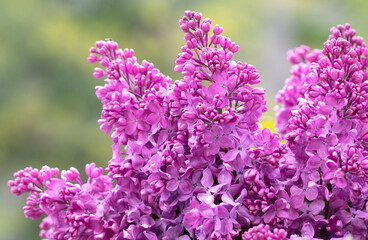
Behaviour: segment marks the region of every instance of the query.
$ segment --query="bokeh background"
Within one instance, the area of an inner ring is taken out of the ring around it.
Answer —
[[[99,117],[101,106],[94,94],[94,86],[104,83],[91,77],[94,66],[87,62],[88,50],[96,40],[111,38],[118,42],[122,48],[133,48],[138,59],[153,62],[157,68],[174,79],[180,79],[180,75],[173,71],[176,56],[184,42],[182,33],[178,27],[178,21],[182,16],[184,10],[189,9],[197,11],[224,27],[224,35],[228,36],[240,46],[240,51],[235,55],[235,59],[250,63],[257,67],[262,79],[261,87],[266,88],[269,111],[263,119],[267,120],[272,119],[275,93],[282,88],[284,79],[288,77],[290,66],[286,59],[286,51],[302,44],[308,45],[312,48],[322,48],[329,34],[329,27],[350,22],[360,36],[368,38],[368,1],[358,0],[345,1],[341,0],[322,1],[318,0],[301,1],[295,0],[267,0],[253,1],[249,0],[229,1],[214,0],[208,1],[182,0],[48,0],[1,0],[0,6],[0,240],[38,239],[38,229],[39,221],[32,221],[24,218],[22,210],[26,196],[16,197],[10,194],[7,182],[16,170],[29,166],[40,168],[44,165],[66,169],[73,165],[83,172],[85,163],[94,162],[105,168],[111,156],[111,145],[110,138],[100,131],[96,122]]]

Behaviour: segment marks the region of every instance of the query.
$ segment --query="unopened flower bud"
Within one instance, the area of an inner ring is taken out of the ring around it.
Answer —
[[[245,174],[244,172],[244,177],[245,181],[250,182],[256,182],[258,180],[259,176],[259,172],[255,169],[251,169],[253,168],[246,170]]]
[[[98,79],[103,77],[104,73],[104,71],[103,70],[99,68],[95,68],[94,71],[93,75],[95,78],[99,78]]]
[[[213,33],[216,35],[220,35],[223,31],[223,28],[221,27],[217,24],[216,24],[213,29]]]
[[[183,112],[183,119],[188,120],[192,120],[196,118],[197,116],[197,115],[194,111],[189,109],[185,109]]]
[[[211,27],[210,23],[206,22],[202,22],[201,25],[201,30],[202,28],[203,32],[208,33],[210,31],[210,27]]]
[[[368,171],[368,158],[366,158],[362,160],[360,164],[360,166],[364,171]]]

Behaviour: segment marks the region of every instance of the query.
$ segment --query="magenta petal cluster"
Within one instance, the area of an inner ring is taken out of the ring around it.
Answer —
[[[368,51],[362,38],[355,36],[355,30],[351,29],[350,24],[345,24],[331,29],[331,33],[322,50],[315,50],[308,54],[308,48],[302,46],[288,53],[289,61],[294,64],[292,68],[292,77],[287,80],[284,89],[280,91],[277,99],[282,105],[277,114],[276,122],[285,139],[290,150],[289,156],[294,159],[293,168],[296,172],[285,186],[285,190],[291,193],[290,208],[297,213],[293,218],[293,222],[290,226],[298,230],[303,226],[310,224],[313,235],[329,239],[335,237],[342,237],[350,233],[357,239],[368,239],[367,218],[368,177],[366,165],[368,157],[367,131],[368,109],[368,83],[367,79]]]
[[[87,181],[83,183],[76,168],[65,171],[44,167],[40,170],[27,168],[14,174],[14,179],[8,182],[14,195],[29,193],[24,211],[26,217],[33,219],[43,217],[40,235],[43,239],[107,240],[111,239],[162,240],[251,239],[267,240],[306,239],[342,239],[352,234],[355,239],[367,239],[368,159],[368,86],[367,81],[368,51],[362,39],[347,25],[331,29],[332,34],[322,50],[314,50],[309,54],[309,47],[303,46],[288,52],[289,61],[293,64],[291,76],[276,98],[283,105],[278,109],[276,125],[280,135],[262,127],[258,120],[266,109],[265,90],[254,86],[260,82],[260,77],[253,65],[234,61],[233,56],[240,47],[223,35],[223,28],[218,25],[211,27],[212,21],[195,12],[187,11],[179,23],[186,42],[177,57],[175,71],[180,72],[183,78],[174,82],[147,61],[138,62],[133,50],[120,48],[113,40],[99,41],[90,50],[89,62],[101,64],[94,70],[93,77],[105,79],[105,85],[96,87],[96,95],[102,104],[101,118],[98,122],[102,131],[112,137],[112,156],[105,173],[93,163],[86,166]]]

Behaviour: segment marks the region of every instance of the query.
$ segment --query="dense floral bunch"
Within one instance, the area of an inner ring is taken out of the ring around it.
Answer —
[[[278,124],[287,121],[285,135],[288,145],[295,157],[295,164],[296,173],[288,184],[290,188],[290,201],[291,209],[298,209],[290,227],[298,229],[307,223],[314,226],[313,234],[321,235],[326,238],[333,236],[342,236],[349,232],[354,234],[356,239],[368,239],[367,225],[368,221],[367,204],[368,190],[368,139],[367,116],[368,84],[367,80],[368,50],[362,38],[355,36],[355,31],[348,25],[331,28],[331,34],[322,51],[315,51],[313,57],[304,57],[308,49],[302,47],[297,49],[289,55],[294,65],[292,72],[293,77],[288,81],[287,85],[279,95],[279,100],[284,104],[277,118]],[[283,114],[291,108],[295,110],[290,114]],[[302,96],[296,102],[293,96]],[[298,56],[300,60],[295,61],[293,56]],[[294,89],[292,93],[289,89]]]
[[[18,195],[28,192],[27,205],[23,208],[26,218],[37,219],[44,214],[48,215],[43,220],[40,226],[40,236],[46,239],[88,239],[89,236],[93,236],[97,229],[101,227],[101,219],[104,214],[103,201],[112,189],[112,184],[111,179],[107,176],[102,175],[103,169],[96,167],[94,163],[86,165],[86,173],[88,177],[87,183],[83,183],[80,178],[79,172],[74,168],[61,172],[61,177],[57,178],[60,170],[44,166],[40,171],[29,167],[14,174],[15,181],[9,181],[9,185],[13,194]],[[99,239],[97,235],[95,239]]]
[[[96,94],[104,107],[99,122],[101,130],[111,135],[113,156],[108,164],[106,176],[95,164],[86,165],[87,183],[82,183],[77,169],[63,170],[59,179],[59,169],[44,167],[40,170],[29,168],[17,172],[9,183],[12,192],[16,195],[28,192],[27,204],[24,208],[25,216],[34,219],[46,215],[41,224],[40,236],[46,239],[149,239],[181,240],[198,239],[329,239],[347,236],[351,232],[359,239],[367,239],[367,195],[368,157],[367,148],[368,131],[366,127],[368,107],[367,62],[368,51],[363,42],[348,25],[334,29],[323,50],[314,50],[308,55],[309,48],[303,46],[288,53],[289,59],[294,65],[291,77],[277,99],[282,105],[277,116],[278,127],[287,144],[282,143],[279,135],[267,129],[261,129],[259,118],[266,109],[263,89],[251,86],[260,82],[259,74],[252,65],[231,60],[239,47],[228,38],[222,35],[223,29],[216,24],[211,30],[211,19],[203,19],[199,13],[187,11],[179,23],[186,42],[177,58],[175,71],[182,73],[184,79],[173,82],[146,61],[139,63],[130,49],[121,50],[113,40],[99,41],[90,50],[89,63],[97,62],[104,68],[96,68],[93,75],[97,78],[105,78],[105,86],[96,87]]]
[[[293,65],[291,71],[291,77],[286,80],[284,87],[276,96],[276,102],[281,103],[282,108],[276,107],[276,121],[275,123],[277,132],[284,136],[288,131],[287,126],[293,110],[296,110],[298,105],[298,99],[302,97],[303,99],[306,89],[306,80],[307,76],[310,72],[312,63],[317,63],[322,56],[321,50],[315,49],[309,53],[309,47],[303,45],[293,50],[289,50],[287,54],[288,59]]]

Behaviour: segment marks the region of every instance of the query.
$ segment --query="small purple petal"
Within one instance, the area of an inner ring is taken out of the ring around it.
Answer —
[[[194,226],[198,224],[200,220],[200,212],[199,214],[198,210],[191,210],[191,211],[185,214],[183,219],[183,223],[186,225],[191,226],[195,225]]]
[[[168,173],[172,177],[174,178],[179,176],[179,175],[176,168],[171,165],[166,168],[166,173]]]
[[[219,144],[221,148],[232,148],[234,145],[234,143],[230,137],[224,136],[222,137],[220,137],[219,140]]]
[[[214,141],[215,137],[215,135],[212,131],[206,130],[204,134],[203,135],[203,139],[206,141],[204,142],[211,143]]]
[[[325,202],[322,200],[317,200],[313,201],[310,205],[309,208],[312,214],[316,215],[320,213],[325,207]]]
[[[230,185],[232,180],[232,176],[233,177],[231,173],[224,169],[219,173],[217,178],[219,183],[222,184]]]
[[[223,159],[224,162],[230,162],[234,160],[239,154],[239,151],[236,149],[232,149],[230,150],[224,155],[222,159]]]
[[[151,101],[150,103],[149,101],[148,108],[151,112],[159,112],[160,108],[160,107],[157,101]]]
[[[287,201],[284,199],[278,199],[276,200],[274,205],[276,209],[285,209],[287,205]]]
[[[160,123],[160,116],[156,113],[152,113],[148,115],[146,119],[147,123],[149,123],[151,125],[156,125],[159,121]]]
[[[273,207],[269,209],[263,216],[264,222],[267,223],[268,223],[275,217],[276,213],[274,209],[273,208]]]
[[[192,184],[187,180],[181,180],[179,186],[179,188],[183,194],[189,194],[192,190]]]
[[[279,210],[281,211],[277,211],[277,215],[279,218],[283,218],[287,219],[289,215],[287,211],[283,210]]]
[[[145,236],[146,236],[148,240],[158,240],[157,235],[150,231],[145,231],[143,232]]]
[[[141,216],[140,219],[140,223],[143,228],[148,228],[152,227],[155,223],[155,221],[152,217],[148,215],[143,215],[145,216]]]
[[[197,196],[198,199],[202,202],[208,204],[212,204],[214,202],[214,198],[212,194],[208,193],[199,193]]]
[[[304,224],[301,230],[302,236],[304,237],[313,238],[313,237],[315,233],[313,226],[309,223],[305,223],[307,224]]]
[[[347,182],[345,178],[343,177],[339,178],[335,178],[335,183],[337,187],[344,188],[347,186]]]
[[[221,218],[225,218],[229,216],[229,213],[227,209],[223,206],[219,205],[218,207],[217,205],[216,212],[217,217]]]
[[[310,201],[311,201],[315,200],[318,196],[318,188],[315,186],[309,186],[308,184],[308,188],[306,190],[306,198]]]
[[[367,227],[364,220],[363,220],[359,218],[354,218],[351,222],[354,227],[360,230],[366,230],[367,228]]]
[[[232,196],[228,193],[224,193],[221,197],[221,200],[225,203],[229,204],[233,206],[235,206],[235,202]]]
[[[292,186],[291,186],[290,190],[290,194],[293,195],[299,195],[303,193],[303,189],[300,188],[294,185]]]
[[[130,122],[128,123],[127,124],[125,130],[126,134],[131,135],[135,133],[137,128],[137,123],[135,122]]]
[[[314,155],[308,159],[307,164],[308,169],[314,170],[319,168],[321,165],[323,161],[322,160],[319,156],[315,155]]]
[[[303,205],[304,201],[304,196],[302,195],[292,195],[290,199],[290,203],[293,208],[297,209],[301,207]]]
[[[172,192],[177,190],[177,189],[179,185],[179,181],[177,179],[174,179],[170,180],[167,184],[166,189]]]
[[[213,230],[215,226],[215,220],[213,219],[206,219],[205,221],[204,219],[203,226],[203,230],[205,234],[208,234],[213,231]]]
[[[221,234],[226,235],[233,229],[233,225],[231,221],[229,219],[225,219],[221,221],[221,225],[220,232]]]
[[[214,182],[211,170],[208,168],[206,168],[203,172],[203,176],[201,182],[202,185],[207,188],[207,187],[211,187],[214,183]]]

